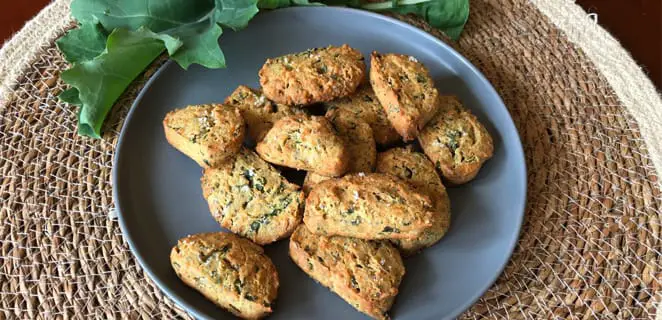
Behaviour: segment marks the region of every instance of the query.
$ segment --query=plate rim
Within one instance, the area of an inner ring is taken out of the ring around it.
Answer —
[[[498,271],[485,285],[463,304],[458,305],[448,314],[441,316],[454,319],[470,308],[491,288],[510,262],[520,238],[527,207],[528,181],[526,158],[521,140],[520,134],[514,122],[513,117],[493,85],[475,65],[445,42],[424,30],[392,17],[369,11],[346,7],[327,6],[323,7],[311,6],[301,6],[299,7],[290,7],[267,11],[260,14],[268,13],[272,11],[302,11],[333,10],[361,15],[391,23],[419,34],[423,37],[443,47],[477,76],[479,80],[487,84],[487,89],[497,100],[501,104],[497,107],[502,108],[508,115],[507,123],[516,133],[515,138],[516,156],[522,165],[519,170],[523,185],[522,204],[518,210],[519,214],[516,223],[516,230],[509,242],[507,259],[499,266]],[[113,201],[121,231],[122,237],[127,243],[132,254],[138,262],[141,268],[165,295],[188,313],[199,319],[208,319],[206,315],[200,314],[197,309],[182,299],[177,292],[170,290],[152,271],[146,264],[132,237],[122,213],[122,202],[119,197],[120,191],[118,164],[122,156],[122,147],[124,143],[127,124],[153,82],[160,77],[160,74],[175,62],[170,58],[166,63],[160,66],[145,84],[133,102],[123,122],[113,156],[111,172],[111,181]]]

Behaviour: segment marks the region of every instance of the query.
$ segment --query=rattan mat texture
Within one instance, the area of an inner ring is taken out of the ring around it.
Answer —
[[[633,118],[631,98],[616,94],[628,88],[614,86],[615,73],[604,72],[605,63],[588,58],[593,54],[576,44],[577,35],[567,34],[554,23],[548,7],[543,15],[541,1],[497,0],[471,2],[471,15],[461,40],[453,45],[485,74],[504,100],[518,128],[526,154],[529,181],[528,204],[520,241],[504,273],[486,294],[461,317],[468,319],[654,319],[661,297],[661,256],[660,221],[662,213],[662,197],[654,160],[659,146],[645,143],[656,139],[641,135],[644,127],[661,129],[659,95],[653,88],[647,117]],[[155,68],[138,79],[118,103],[106,127],[103,141],[76,136],[76,109],[57,100],[56,96],[65,88],[58,75],[67,65],[52,42],[70,25],[67,0],[56,0],[20,32],[0,53],[0,67],[3,90],[0,111],[0,319],[49,318],[190,318],[160,292],[137,264],[122,237],[113,209],[110,175],[114,148],[122,122],[135,96]],[[651,82],[642,76],[629,86],[652,89]],[[424,28],[415,19],[399,17]],[[621,61],[607,61],[613,66],[621,66]],[[567,6],[575,5],[562,0],[553,0]]]

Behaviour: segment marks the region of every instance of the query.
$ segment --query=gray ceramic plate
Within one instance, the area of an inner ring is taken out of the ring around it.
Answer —
[[[470,63],[442,42],[420,30],[390,18],[362,11],[339,8],[308,7],[284,9],[258,15],[244,31],[225,32],[221,38],[221,46],[225,52],[228,68],[216,71],[194,66],[186,72],[174,63],[168,63],[159,70],[141,92],[127,118],[117,147],[113,176],[114,196],[123,233],[138,261],[163,292],[192,314],[199,318],[224,319],[231,316],[179,281],[169,264],[169,251],[178,239],[190,234],[222,230],[210,215],[199,184],[202,168],[167,144],[160,122],[169,110],[191,104],[221,102],[240,83],[258,87],[257,73],[266,58],[322,46],[346,44],[361,50],[366,57],[373,50],[414,55],[429,68],[441,93],[454,93],[477,115],[494,137],[496,151],[475,180],[463,186],[449,189],[452,206],[452,224],[449,232],[441,242],[406,261],[406,275],[391,314],[396,319],[453,319],[479,298],[501,273],[517,241],[524,211],[526,188],[525,162],[519,137],[509,114],[494,89]],[[287,256],[287,240],[265,247],[278,269],[281,283],[276,308],[270,319],[361,319],[366,318],[334,294],[309,278]]]

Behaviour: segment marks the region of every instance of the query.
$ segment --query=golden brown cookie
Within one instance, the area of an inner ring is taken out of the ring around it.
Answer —
[[[197,105],[171,111],[166,116],[163,121],[163,125],[167,141],[174,147],[191,158],[204,168],[217,166],[231,157],[240,149],[243,141],[245,129],[244,119],[236,109],[218,104],[209,104],[205,105]]]
[[[350,112],[346,110],[337,109],[327,112],[326,117],[331,123],[338,133],[343,139],[349,153],[349,164],[347,172],[353,172],[355,173],[362,172],[366,173],[374,171],[374,167],[376,159],[376,147],[372,130],[369,125],[359,118],[357,118]],[[309,172],[304,180],[303,189],[305,194],[316,184],[329,178],[310,172]]]
[[[328,101],[351,94],[362,81],[365,75],[365,67],[364,58],[361,53],[345,44],[339,47],[330,46],[325,48],[317,48],[298,53],[268,59],[259,72],[260,83],[266,96],[275,102],[290,105],[304,105]]]
[[[384,108],[388,118],[395,129],[407,142],[416,138],[420,131],[436,112],[438,105],[438,92],[426,68],[412,56],[396,54],[380,54],[373,51],[371,58],[370,83],[379,101]]]
[[[391,124],[386,115],[384,109],[377,99],[370,85],[363,85],[358,88],[356,92],[349,96],[337,99],[327,103],[329,112],[335,109],[345,110],[352,113],[356,117],[363,120],[371,126],[376,143],[380,145],[389,145],[401,140],[401,137]]]
[[[308,195],[310,191],[314,187],[319,183],[326,180],[333,179],[332,177],[328,177],[317,174],[311,172],[307,172],[304,180],[302,185],[302,189],[305,195]]]
[[[179,240],[177,245],[172,250],[170,256],[171,264],[177,275],[184,283],[198,291],[215,304],[229,311],[236,316],[245,319],[259,319],[271,313],[273,304],[276,298],[279,285],[279,279],[277,271],[269,257],[265,255],[261,247],[245,239],[230,233],[217,232],[192,235]]]
[[[310,192],[306,200],[304,218],[304,222],[311,231],[317,234],[330,236],[336,235],[367,239],[414,239],[419,237],[432,223],[434,213],[431,200],[426,196],[418,193],[415,189],[405,182],[390,175],[374,173],[364,174],[348,175],[342,178],[323,181],[315,186]]]
[[[266,98],[260,90],[241,85],[229,96],[225,100],[224,104],[228,106],[235,107],[239,109],[247,124],[247,134],[254,142],[259,142],[276,121],[282,117],[296,114],[305,113],[302,109],[275,103]]]
[[[338,295],[358,310],[375,319],[388,319],[388,312],[398,292],[398,288],[405,273],[403,262],[397,250],[386,241],[372,241],[339,236],[327,237],[313,234],[303,225],[297,228],[290,239],[289,251],[292,259],[299,267],[311,277]]]
[[[393,240],[394,244],[406,255],[410,255],[418,251],[423,248],[428,247],[438,242],[446,233],[450,224],[450,202],[445,188],[435,169],[434,165],[430,161],[425,155],[411,150],[411,148],[394,148],[378,154],[378,158],[376,168],[376,172],[389,174],[404,180],[414,187],[418,191],[427,195],[433,202],[434,213],[431,226],[425,230],[423,234],[418,238],[409,240],[410,239]]]
[[[248,149],[243,148],[237,155],[234,160],[225,163],[219,167],[205,170],[201,179],[203,194],[208,203],[212,214],[222,227],[249,239],[259,244],[267,244],[288,236],[301,221],[302,217],[301,210],[304,197],[298,186],[290,183],[274,168]]]
[[[261,141],[257,144],[256,151],[263,159],[271,163],[301,170],[311,171],[324,176],[338,176],[346,172],[348,166],[349,152],[343,140],[337,133],[329,121],[323,117],[302,115],[293,115],[278,120]]]
[[[444,96],[440,98],[441,104],[440,110],[422,131],[418,139],[425,153],[435,164],[445,179],[454,184],[466,183],[475,177],[486,160],[492,157],[494,148],[492,138],[489,133],[476,117],[463,107],[460,101],[455,96]]]

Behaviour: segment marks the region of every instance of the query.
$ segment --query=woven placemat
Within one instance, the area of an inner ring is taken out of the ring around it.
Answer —
[[[461,40],[453,45],[485,74],[504,100],[518,128],[527,158],[529,185],[528,206],[519,244],[502,277],[462,318],[570,319],[652,319],[661,300],[662,256],[661,230],[662,196],[655,166],[660,168],[658,143],[662,104],[658,95],[627,54],[617,59],[582,44],[582,35],[569,33],[569,25],[599,34],[606,49],[617,43],[597,26],[590,26],[582,11],[568,0],[541,1],[495,0],[471,2],[471,16]],[[131,102],[152,71],[142,76],[120,100],[106,126],[104,140],[92,140],[76,136],[76,110],[55,98],[65,88],[58,75],[67,66],[53,42],[70,24],[67,0],[56,0],[0,50],[0,239],[0,318],[154,318],[189,317],[156,289],[136,263],[123,239],[113,213],[110,179],[111,163],[119,130]],[[554,3],[570,8],[556,16]],[[399,17],[409,22],[425,27],[411,18]],[[625,52],[618,46],[615,53]]]

